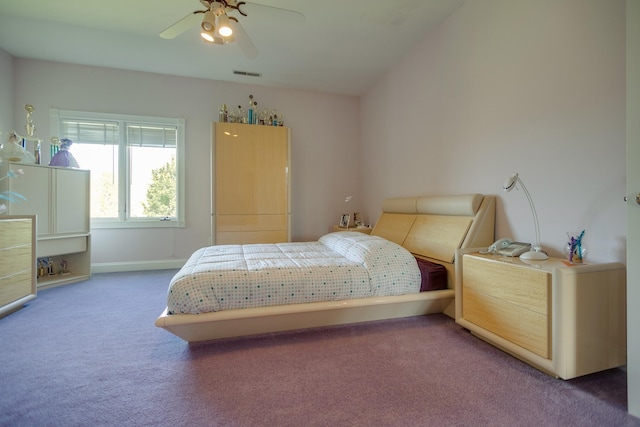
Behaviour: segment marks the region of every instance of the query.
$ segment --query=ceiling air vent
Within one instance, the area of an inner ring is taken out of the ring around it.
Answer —
[[[233,73],[237,75],[241,75],[255,77],[261,77],[262,73],[244,71],[238,70],[234,70]]]

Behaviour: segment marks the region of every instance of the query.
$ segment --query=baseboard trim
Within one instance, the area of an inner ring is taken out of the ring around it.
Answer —
[[[137,271],[155,270],[178,269],[182,267],[185,264],[186,260],[173,260],[143,261],[124,262],[102,263],[98,263],[92,264],[92,274],[105,273]]]

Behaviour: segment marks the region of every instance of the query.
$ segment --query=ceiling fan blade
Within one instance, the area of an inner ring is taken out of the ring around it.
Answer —
[[[160,37],[164,39],[172,39],[190,29],[198,24],[201,18],[199,15],[205,11],[195,11],[188,15],[183,18],[166,29],[160,33]]]
[[[259,15],[261,19],[270,20],[279,20],[302,23],[305,22],[305,16],[301,13],[296,11],[270,6],[249,2],[245,2],[245,4],[241,5],[240,9],[249,16],[254,16]]]
[[[258,55],[258,51],[256,47],[240,23],[230,19],[230,24],[233,30],[233,35],[238,45],[246,57],[250,59],[255,59]]]

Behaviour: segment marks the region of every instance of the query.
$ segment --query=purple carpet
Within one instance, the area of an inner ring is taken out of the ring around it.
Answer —
[[[232,339],[190,345],[154,325],[154,319],[164,310],[167,286],[175,271],[99,274],[87,281],[43,291],[27,307],[0,320],[0,426],[10,426],[640,426],[640,421],[626,412],[626,371],[616,369],[567,381],[558,380],[540,372],[476,338],[443,314]]]

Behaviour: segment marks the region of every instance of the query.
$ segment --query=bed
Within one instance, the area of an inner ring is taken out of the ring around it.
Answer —
[[[229,337],[437,313],[443,313],[455,318],[453,265],[456,249],[488,246],[494,241],[495,196],[468,194],[463,195],[409,197],[386,199],[382,205],[382,212],[370,235],[356,232],[335,232],[323,236],[316,242],[295,242],[267,245],[220,245],[197,249],[169,284],[167,306],[154,324],[189,342],[205,341]],[[445,271],[446,284],[437,290],[420,291],[425,285],[424,262]],[[220,286],[212,289],[211,283],[218,281]],[[247,275],[255,279],[247,284]]]

